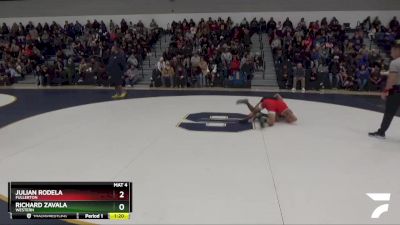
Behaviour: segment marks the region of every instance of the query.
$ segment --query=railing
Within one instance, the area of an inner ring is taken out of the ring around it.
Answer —
[[[259,33],[258,31],[259,38],[260,48],[260,52],[263,63],[263,72],[262,77],[264,81],[265,78],[265,73],[266,65],[265,61],[264,46],[262,35],[263,33],[261,27],[261,25],[259,25]]]
[[[157,55],[162,55],[162,42],[167,43],[167,37],[168,31],[163,29],[162,28],[160,35],[161,36],[158,41],[159,41],[159,45],[157,47],[157,42],[152,49],[152,51],[154,51],[154,57],[157,58]],[[153,54],[153,53],[149,52],[148,51],[147,56],[148,68],[152,68],[151,62],[151,58]],[[142,64],[139,68],[141,71],[142,78],[144,79],[144,71],[143,62]],[[159,49],[159,54],[158,51],[158,47]]]

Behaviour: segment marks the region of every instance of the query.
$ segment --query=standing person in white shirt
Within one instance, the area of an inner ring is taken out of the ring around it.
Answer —
[[[382,120],[381,126],[378,131],[369,133],[369,136],[385,139],[385,133],[388,129],[390,125],[400,106],[400,40],[397,40],[393,46],[391,50],[391,55],[393,59],[390,64],[388,74],[386,87],[382,93],[381,97],[386,103],[385,109],[384,116]]]

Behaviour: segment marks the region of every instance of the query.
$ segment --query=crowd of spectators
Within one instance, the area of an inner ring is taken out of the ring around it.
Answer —
[[[381,75],[380,71],[388,68],[383,58],[376,49],[372,49],[364,44],[364,38],[367,34],[360,25],[352,32],[346,32],[344,25],[340,24],[336,18],[332,18],[329,22],[326,17],[319,21],[311,21],[308,25],[303,18],[295,25],[287,18],[283,23],[274,21],[272,17],[267,23],[267,31],[270,37],[270,42],[274,57],[277,73],[278,82],[280,87],[295,90],[297,89],[298,81],[301,81],[300,87],[303,92],[306,89],[337,88],[341,88],[349,90],[380,90],[385,79]],[[390,22],[398,27],[398,23],[396,18]]]
[[[229,16],[226,20],[219,18],[215,20],[211,18],[207,20],[201,19],[197,24],[192,20],[175,21],[171,23],[170,31],[172,36],[170,45],[163,54],[156,66],[153,72],[153,81],[155,86],[183,87],[224,86],[244,87],[249,86],[255,70],[261,68],[263,61],[260,55],[250,54],[250,49],[252,44],[251,38],[254,33],[259,31],[259,22],[255,19],[249,23],[245,18],[238,24],[234,24]]]
[[[398,20],[397,17],[393,17],[391,21],[386,25],[382,23],[378,17],[375,17],[372,21],[370,17],[367,17],[360,25],[362,29],[366,32],[371,40],[374,41],[383,49],[388,53],[390,50],[392,43],[396,40],[400,39],[400,25]]]
[[[86,84],[109,85],[109,75],[106,71],[106,64],[110,55],[110,48],[117,43],[123,50],[129,63],[129,69],[127,73],[127,85],[132,84],[138,77],[138,69],[152,46],[159,38],[160,30],[154,20],[148,29],[142,22],[134,23],[123,20],[117,25],[111,20],[107,26],[103,21],[93,20],[83,25],[78,22],[72,23],[66,21],[63,26],[54,22],[34,25],[31,21],[26,25],[14,23],[10,28],[4,22],[0,28],[0,84],[10,84],[22,79],[29,74],[34,74],[37,79],[37,84],[42,86],[47,85],[78,84]]]
[[[387,50],[393,41],[400,38],[400,24],[395,16],[386,27],[377,16],[372,22],[369,16],[352,32],[346,32],[346,27],[335,18],[307,23],[303,18],[296,25],[288,18],[282,22],[271,18],[267,21],[254,19],[249,22],[246,18],[236,24],[229,17],[225,19],[202,19],[197,23],[192,20],[173,21],[168,31],[171,35],[171,43],[163,53],[152,73],[152,86],[179,87],[225,86],[248,87],[255,71],[263,69],[263,56],[250,52],[252,34],[263,32],[268,33],[276,68],[279,87],[295,90],[299,84],[301,89],[340,88],[351,90],[380,90],[386,78],[381,76],[380,71],[388,67],[377,49],[372,49],[363,42],[367,35],[381,47]],[[15,23],[10,26],[3,24],[0,28],[0,84],[11,84],[22,79],[29,74],[34,74],[39,85],[86,84],[110,85],[106,67],[111,47],[116,44],[124,51],[128,66],[125,76],[124,86],[134,85],[139,78],[138,70],[147,56],[153,44],[158,40],[161,30],[153,20],[148,28],[140,20],[137,24],[123,20],[116,24],[111,20],[107,26],[104,22],[93,20],[83,25],[78,22],[72,23],[65,21],[63,27],[55,22],[35,25],[31,22],[25,25]]]

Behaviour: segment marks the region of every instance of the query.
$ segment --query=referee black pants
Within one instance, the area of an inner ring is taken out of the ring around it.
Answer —
[[[393,119],[396,114],[398,109],[400,106],[400,93],[395,93],[390,95],[389,95],[386,100],[386,106],[384,115],[379,132],[383,134],[387,131]]]

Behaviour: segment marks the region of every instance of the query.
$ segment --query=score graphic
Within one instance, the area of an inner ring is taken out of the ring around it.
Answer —
[[[8,203],[9,201],[8,209],[11,219],[101,219],[124,220],[129,219],[132,211],[132,182],[10,182],[8,189]]]

